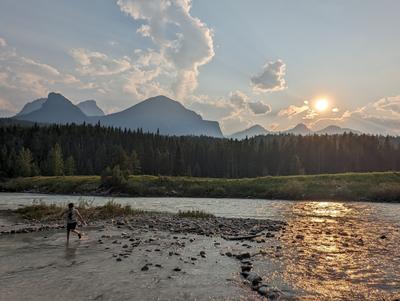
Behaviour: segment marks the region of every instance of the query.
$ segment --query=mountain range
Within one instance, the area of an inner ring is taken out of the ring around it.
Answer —
[[[140,128],[145,132],[158,132],[165,135],[202,135],[216,137],[223,137],[218,122],[205,120],[199,115],[193,111],[186,109],[181,103],[164,96],[158,96],[150,98],[135,105],[123,111],[107,115],[98,107],[95,101],[91,100],[80,103],[76,105],[62,95],[57,93],[52,92],[45,98],[38,99],[27,104],[23,108],[17,115],[13,117],[14,119],[40,123],[54,123],[58,124],[75,123],[80,124],[84,122],[94,124],[100,122],[101,125],[121,128],[136,129]]]
[[[75,123],[79,124],[83,123],[94,124],[99,122],[101,125],[135,130],[140,128],[145,132],[159,133],[165,135],[200,135],[223,138],[224,136],[217,121],[204,120],[199,114],[186,108],[179,102],[162,95],[149,98],[125,110],[115,113],[107,115],[98,106],[95,100],[88,100],[80,102],[76,105],[59,93],[51,93],[45,98],[40,98],[26,104],[19,113],[14,116],[13,120],[20,121],[33,122],[42,124],[51,123],[62,124],[71,123]],[[276,134],[283,133],[297,135],[326,134],[330,135],[348,133],[361,133],[357,131],[332,125],[318,131],[313,131],[304,124],[300,123],[294,127],[285,131],[279,132],[273,132],[269,131],[260,125],[254,125],[242,131],[227,136],[227,138],[242,140],[243,139],[261,135]]]
[[[309,128],[304,124],[300,123],[294,127],[284,131],[279,132],[275,132],[269,131],[260,125],[256,125],[252,126],[247,129],[235,133],[228,136],[228,138],[236,139],[240,140],[257,136],[262,135],[281,133],[284,134],[303,135],[311,135],[315,134],[320,135],[334,135],[338,134],[338,135],[346,133],[361,134],[361,132],[352,129],[346,128],[342,128],[338,126],[334,125],[330,125],[318,131],[314,131]]]

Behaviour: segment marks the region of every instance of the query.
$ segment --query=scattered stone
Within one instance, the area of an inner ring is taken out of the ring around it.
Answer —
[[[388,237],[386,235],[382,235],[381,234],[380,239],[386,239]]]
[[[129,245],[125,244],[121,247],[125,249],[126,248],[128,248],[128,246]]]
[[[199,253],[202,258],[206,258],[206,252],[204,251],[200,251],[200,253]]]
[[[247,276],[245,276],[246,279],[252,283],[252,285],[256,285],[260,283],[262,280],[262,278],[257,274],[253,272],[244,272],[241,274],[244,275],[246,273],[247,273]]]
[[[246,252],[244,253],[243,253],[236,255],[236,257],[239,261],[240,260],[244,259],[249,258],[251,257],[250,253]]]
[[[252,265],[242,265],[241,268],[242,272],[250,272],[252,268]]]
[[[178,272],[181,271],[181,268],[177,267],[172,270]]]
[[[299,240],[304,240],[304,235],[300,234],[299,234],[294,237]]]
[[[225,253],[226,256],[231,257],[234,255],[232,253],[228,251],[228,252]]]
[[[122,258],[118,257],[117,259],[116,257],[116,261],[120,262],[121,260],[122,262]]]
[[[141,269],[141,271],[148,271],[149,269],[148,264],[144,265]]]

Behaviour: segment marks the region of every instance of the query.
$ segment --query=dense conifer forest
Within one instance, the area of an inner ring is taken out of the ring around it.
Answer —
[[[240,141],[237,140],[188,136],[179,137],[145,133],[140,130],[133,131],[89,125],[70,125],[37,126],[5,125],[0,127],[0,177],[9,177],[44,175],[100,175],[117,169],[127,174],[171,175],[178,176],[214,177],[238,178],[272,175],[287,175],[400,170],[400,141],[398,137],[347,134],[341,135],[317,135],[305,136],[283,135],[266,135]]]

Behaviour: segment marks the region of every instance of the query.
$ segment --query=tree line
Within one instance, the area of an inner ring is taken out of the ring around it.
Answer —
[[[163,136],[156,133],[144,133],[141,129],[133,131],[93,125],[70,125],[31,126],[5,125],[0,127],[0,177],[10,177],[44,175],[96,175],[117,173],[136,174],[234,178],[264,176],[353,172],[400,170],[400,141],[399,137],[354,134],[297,136],[285,134],[260,136],[239,141],[230,139],[188,136]]]

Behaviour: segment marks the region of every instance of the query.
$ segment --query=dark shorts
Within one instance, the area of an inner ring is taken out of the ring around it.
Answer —
[[[67,223],[67,231],[75,230],[77,225],[77,222],[73,222],[75,223]]]

